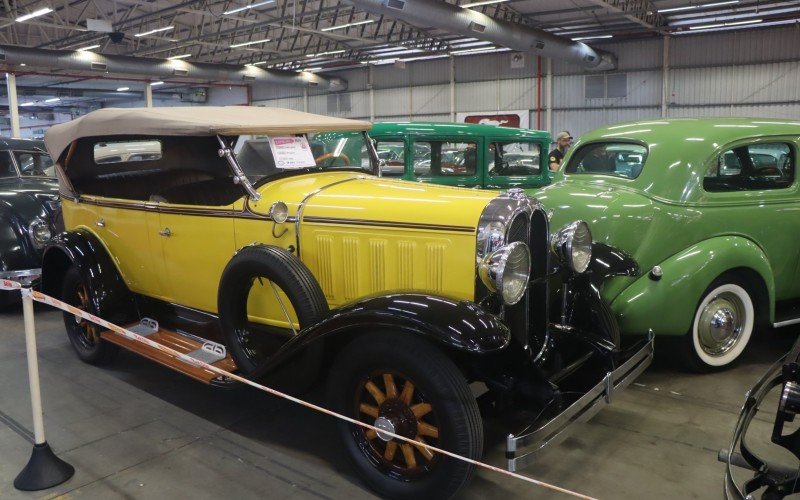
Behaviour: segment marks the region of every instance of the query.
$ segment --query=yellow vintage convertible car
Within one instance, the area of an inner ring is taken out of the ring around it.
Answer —
[[[251,107],[103,109],[48,130],[46,144],[57,165],[66,231],[54,238],[44,254],[42,286],[46,292],[179,351],[238,374],[298,391],[326,381],[332,409],[377,427],[478,460],[484,443],[481,411],[523,418],[508,439],[508,468],[517,469],[530,463],[545,443],[559,441],[573,422],[589,417],[651,362],[652,342],[622,351],[615,321],[597,293],[606,276],[638,273],[635,263],[610,247],[593,244],[585,222],[570,223],[550,241],[547,213],[519,189],[502,194],[389,180],[377,177],[378,157],[367,134],[369,123],[284,110]],[[405,498],[442,498],[454,495],[472,477],[473,465],[342,422],[339,430],[360,477],[383,496]],[[80,358],[95,365],[110,362],[120,345],[206,383],[228,387],[233,381],[65,314],[69,339]]]

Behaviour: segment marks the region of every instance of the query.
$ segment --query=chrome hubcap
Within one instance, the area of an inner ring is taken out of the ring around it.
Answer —
[[[374,426],[384,431],[396,434],[395,426],[393,422],[388,418],[382,416],[375,419]],[[387,442],[393,439],[390,435],[386,434],[383,432],[378,431],[377,436],[382,440]]]
[[[745,310],[744,305],[738,296],[729,292],[724,292],[711,299],[701,312],[698,323],[698,334],[700,346],[707,355],[714,356],[722,356],[729,352],[738,342],[742,335],[745,322]]]

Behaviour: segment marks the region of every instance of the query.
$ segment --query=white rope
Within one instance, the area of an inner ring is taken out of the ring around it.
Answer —
[[[430,451],[451,457],[500,474],[533,484],[540,487],[582,499],[593,500],[593,497],[588,496],[472,459],[390,432],[292,396],[186,355],[149,339],[134,332],[119,326],[40,292],[21,287],[19,283],[7,280],[0,280],[0,290],[14,290],[21,289],[21,293],[25,296],[30,296],[33,300],[62,310],[104,327],[131,340],[142,343],[176,358],[184,362],[207,370],[218,375],[223,376],[300,405],[305,407],[376,432],[410,444],[416,447],[424,447]]]

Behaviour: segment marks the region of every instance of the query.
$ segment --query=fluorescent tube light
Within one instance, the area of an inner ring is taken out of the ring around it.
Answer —
[[[81,51],[87,51],[99,48],[101,46],[100,44],[97,44],[95,45],[88,46],[86,47],[79,48],[76,50]]]
[[[35,105],[35,102],[24,102],[26,103],[21,103],[20,106],[23,107]]]
[[[127,91],[130,90],[129,87],[120,87],[116,89],[116,91],[121,92]]]
[[[321,29],[320,31],[326,32],[331,31],[348,28],[349,27],[367,24],[375,22],[371,19],[360,21],[337,26],[334,26]]]
[[[451,50],[450,55],[462,55],[466,54],[487,53],[510,51],[511,49],[507,48],[487,47],[479,48],[462,50],[452,51]]]
[[[149,85],[151,86],[155,86],[162,85],[166,82],[160,81],[154,81],[156,82],[151,82]]]
[[[57,97],[55,98],[46,99],[44,102],[47,103],[57,102],[61,100],[61,99]]]
[[[176,60],[191,57],[192,55],[191,53],[188,53],[184,54],[168,57],[168,60]]]
[[[734,4],[739,3],[739,0],[727,0],[729,1],[715,2],[707,4],[693,5],[679,7],[675,7],[657,10],[658,13],[663,13],[674,12],[704,8],[715,7]]]
[[[274,2],[274,0],[269,0],[261,2],[233,9],[223,12],[223,15],[228,15],[237,13],[246,10],[259,7]]]
[[[583,37],[571,38],[572,41],[579,41],[597,39],[606,39],[613,38],[613,35],[599,35],[595,36],[589,36]]]
[[[703,25],[693,26],[688,27],[691,30],[699,30],[704,29],[725,27],[734,26],[763,23],[763,19],[756,19],[752,20],[738,21],[731,22],[719,23]]]
[[[265,43],[271,41],[271,39],[261,39],[263,40],[259,40],[233,44],[228,47],[233,48],[235,48],[247,46],[256,44]]]
[[[315,57],[331,55],[339,54],[344,53],[347,51],[345,50],[334,50],[336,51],[331,51],[314,54],[308,54],[305,56],[311,58]]]
[[[134,33],[134,37],[140,37],[150,35],[156,33],[170,30],[174,29],[174,26],[166,26],[168,27],[159,28],[151,30],[146,32],[135,34]]]
[[[48,7],[40,9],[28,14],[20,16],[15,19],[16,22],[24,22],[31,19],[47,14],[53,11],[53,9]]]
[[[313,72],[323,69],[320,67],[307,67],[309,68],[304,68],[300,71],[309,72]]]
[[[473,2],[461,5],[460,7],[464,8],[468,8],[492,4],[503,3],[508,1],[510,0],[483,0],[481,1]]]

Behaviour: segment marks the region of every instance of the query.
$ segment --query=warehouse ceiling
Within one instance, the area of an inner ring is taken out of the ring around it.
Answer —
[[[0,17],[0,44],[49,49],[85,50],[104,54],[254,66],[315,72],[370,64],[377,65],[422,59],[509,50],[487,41],[455,35],[429,26],[411,26],[385,16],[372,15],[337,0],[203,0],[178,2],[159,0],[65,0],[19,1],[3,0]],[[518,23],[592,45],[623,39],[757,28],[795,23],[800,19],[800,1],[709,0],[447,0],[453,4],[503,20]],[[37,88],[66,89],[79,87],[91,91],[71,98],[62,91],[62,101],[52,101],[59,106],[65,101],[108,100],[124,83],[51,75],[27,76],[28,82],[17,82],[32,92]]]

